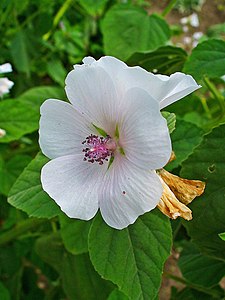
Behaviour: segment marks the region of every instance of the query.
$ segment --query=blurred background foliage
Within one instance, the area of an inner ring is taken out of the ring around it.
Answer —
[[[41,189],[39,175],[41,167],[48,160],[39,154],[38,137],[39,107],[46,98],[66,99],[63,88],[65,77],[74,64],[81,63],[82,57],[90,55],[97,59],[104,55],[112,55],[126,62],[131,66],[138,65],[151,72],[168,75],[181,71],[192,75],[202,87],[199,91],[170,106],[167,110],[176,114],[176,128],[171,136],[177,159],[166,168],[174,173],[193,178],[209,181],[209,187],[204,195],[191,206],[197,217],[194,221],[189,223],[178,220],[172,222],[173,236],[173,253],[167,262],[160,294],[157,292],[161,279],[161,274],[153,274],[158,278],[151,292],[141,294],[140,299],[224,299],[224,282],[220,280],[225,276],[225,244],[217,234],[225,232],[224,193],[224,132],[225,114],[224,93],[225,69],[225,5],[223,1],[183,0],[171,1],[117,0],[59,0],[55,1],[41,0],[0,0],[0,64],[11,62],[14,71],[6,76],[15,83],[13,88],[0,99],[0,128],[5,130],[6,134],[0,138],[0,247],[0,300],[57,299],[85,300],[96,299],[121,300],[126,299],[138,299],[129,292],[129,283],[124,287],[120,277],[112,271],[105,277],[102,267],[96,259],[96,249],[92,246],[99,242],[104,249],[104,240],[109,230],[103,226],[104,234],[100,240],[93,234],[101,221],[97,218],[94,223],[70,220],[60,213],[58,208]],[[169,220],[163,219],[168,234],[170,238]],[[93,250],[88,254],[88,234]],[[158,246],[154,245],[150,249],[157,252]],[[160,218],[155,211],[152,218]],[[115,232],[116,237],[122,240],[121,235]],[[149,288],[143,283],[143,291]],[[124,293],[116,289],[116,284]],[[108,279],[114,283],[104,280],[100,277]],[[34,218],[28,219],[27,214]]]

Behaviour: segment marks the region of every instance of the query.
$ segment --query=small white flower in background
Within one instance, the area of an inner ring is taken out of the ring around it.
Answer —
[[[6,131],[5,130],[0,128],[0,138],[4,137],[6,135]]]
[[[188,36],[187,36],[183,38],[183,43],[187,45],[191,44],[192,42],[192,38]]]
[[[193,27],[199,27],[199,19],[197,14],[195,13],[192,14],[186,17],[181,18],[180,21],[181,24],[184,25],[190,24]]]
[[[0,78],[0,97],[1,97],[5,94],[7,94],[14,84],[15,83],[11,81],[7,78],[5,76],[4,78]],[[12,72],[12,68],[11,64],[7,63],[6,63],[2,65],[0,65],[0,74],[5,73],[7,73]]]
[[[14,84],[14,83],[7,78],[0,78],[0,97],[4,95],[5,94],[7,94]]]
[[[12,67],[10,63],[6,63],[1,65],[0,66],[0,73],[2,74],[3,73],[7,73],[12,72]]]
[[[197,41],[203,36],[203,33],[201,32],[194,32],[193,35],[193,39]]]
[[[66,92],[71,104],[53,99],[46,100],[41,107],[40,132],[40,146],[44,154],[52,160],[42,168],[41,179],[43,188],[55,201],[69,217],[89,220],[100,210],[103,218],[108,225],[117,229],[122,229],[135,222],[138,216],[155,208],[159,202],[163,189],[161,182],[155,171],[167,164],[171,154],[171,142],[166,122],[159,110],[200,88],[191,76],[180,73],[176,73],[170,76],[152,74],[139,67],[129,67],[121,61],[112,57],[103,57],[97,61],[93,58],[85,57],[83,65],[74,65],[74,70],[69,73],[66,79]]]
[[[183,25],[189,24],[188,23],[188,17],[184,17],[180,19],[180,23]]]
[[[193,13],[193,14],[189,16],[190,24],[192,27],[199,27],[199,22],[198,15],[195,13]]]
[[[185,26],[182,27],[183,31],[183,32],[187,33],[189,31],[189,27],[185,25]]]

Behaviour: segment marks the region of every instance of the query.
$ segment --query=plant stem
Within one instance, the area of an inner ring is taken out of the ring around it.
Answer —
[[[203,81],[211,93],[218,102],[221,109],[221,115],[222,117],[225,113],[225,106],[224,97],[218,92],[216,87],[215,86],[209,79],[207,76],[204,76],[203,79]]]
[[[169,4],[167,6],[163,11],[161,15],[163,16],[161,17],[165,17],[169,12],[170,14],[170,12],[173,8],[175,5],[177,1],[178,0],[171,0]]]
[[[206,288],[207,287],[200,286],[196,284],[191,283],[183,278],[176,276],[167,272],[164,272],[163,274],[164,276],[177,282],[183,283],[183,284],[192,289],[194,289],[200,292],[202,292],[209,295],[216,297],[221,297],[221,293],[219,291]]]
[[[212,115],[209,108],[207,104],[206,98],[205,97],[201,97],[203,98],[200,98],[202,106],[206,114],[209,119],[212,119]]]
[[[17,238],[21,235],[41,225],[46,223],[46,219],[29,218],[17,224],[14,228],[9,230],[5,232],[0,235],[0,246],[10,242]]]
[[[52,33],[52,32],[58,24],[60,20],[63,16],[69,7],[71,3],[74,0],[66,0],[60,8],[55,16],[53,20],[53,25],[50,31],[48,32],[43,36],[43,40],[46,41],[49,39]]]

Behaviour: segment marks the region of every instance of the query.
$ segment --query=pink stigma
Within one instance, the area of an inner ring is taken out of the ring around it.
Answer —
[[[84,154],[84,161],[87,161],[92,163],[97,162],[101,165],[103,164],[104,160],[108,162],[108,159],[113,153],[116,148],[116,144],[108,135],[106,138],[102,137],[100,137],[91,134],[91,135],[86,138],[82,143],[85,147],[83,150]]]

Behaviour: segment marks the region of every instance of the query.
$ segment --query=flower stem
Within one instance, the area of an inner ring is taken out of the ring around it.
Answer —
[[[21,235],[41,225],[46,223],[46,219],[29,218],[19,223],[13,228],[5,232],[0,235],[0,246],[1,246],[12,241],[17,238]]]
[[[183,278],[176,276],[167,272],[164,272],[163,275],[168,278],[181,283],[192,289],[199,291],[217,298],[218,296],[220,299],[221,295],[220,291],[209,289],[205,287],[194,284],[188,281]]]
[[[171,0],[169,4],[167,6],[163,11],[161,15],[164,17],[169,13],[170,13],[170,12],[173,8],[175,5],[177,1],[178,0]]]

